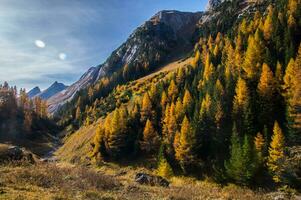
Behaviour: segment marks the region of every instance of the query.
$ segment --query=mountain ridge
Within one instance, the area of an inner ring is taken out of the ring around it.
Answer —
[[[112,53],[103,64],[88,69],[88,71],[83,74],[80,79],[73,84],[64,91],[57,94],[50,98],[48,102],[49,106],[49,112],[54,113],[63,105],[73,99],[77,92],[94,84],[104,76],[109,76],[126,66],[131,66],[132,68],[143,67],[155,69],[159,63],[171,59],[174,55],[179,54],[183,51],[185,52],[192,50],[193,46],[191,42],[196,29],[196,25],[202,15],[202,12],[184,12],[172,10],[164,10],[159,12],[145,22],[134,31],[123,44],[114,51]]]
[[[67,86],[62,83],[57,82],[59,81],[55,81],[54,83],[49,86],[49,87],[42,91],[41,91],[39,87],[37,86],[30,90],[27,94],[29,98],[32,98],[39,97],[44,100],[47,100],[58,93],[66,89],[69,86]]]
[[[41,93],[41,91],[39,87],[37,86],[33,88],[26,94],[30,97],[28,98],[32,98],[37,95]]]

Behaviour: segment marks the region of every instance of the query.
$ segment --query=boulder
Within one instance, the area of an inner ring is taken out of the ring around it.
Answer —
[[[12,162],[17,161],[22,161],[30,163],[35,163],[34,157],[33,157],[32,153],[28,152],[21,148],[17,146],[7,146],[6,148],[2,148],[0,152],[0,163]]]
[[[150,174],[142,173],[137,173],[135,177],[135,182],[140,183],[138,184],[143,184],[147,185],[156,186],[169,187],[169,183],[170,184],[167,180],[160,176],[148,175]]]

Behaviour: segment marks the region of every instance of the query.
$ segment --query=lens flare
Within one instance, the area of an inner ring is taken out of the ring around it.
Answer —
[[[61,60],[65,60],[67,56],[65,53],[60,53],[59,56],[60,61]]]
[[[35,45],[39,48],[44,48],[46,46],[45,42],[44,42],[41,40],[35,40]]]

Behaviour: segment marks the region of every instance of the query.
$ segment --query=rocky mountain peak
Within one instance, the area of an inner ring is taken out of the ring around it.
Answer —
[[[96,83],[100,79],[105,76],[109,76],[121,70],[127,65],[131,70],[136,69],[147,69],[150,71],[156,69],[160,64],[169,60],[188,50],[193,49],[192,38],[196,30],[198,21],[203,17],[201,12],[194,13],[190,12],[183,12],[172,10],[163,10],[156,14],[135,30],[123,44],[113,52],[104,63],[89,69],[79,80],[63,91],[48,100],[49,110],[53,114],[59,107],[72,99],[78,91]]]
[[[224,0],[209,0],[207,6],[207,10],[213,10],[220,5],[223,1]]]
[[[159,23],[163,23],[166,25],[170,26],[176,32],[177,32],[189,24],[194,23],[195,23],[196,20],[200,18],[202,13],[200,12],[193,13],[191,12],[184,12],[173,10],[163,10],[154,15],[149,21],[153,23],[155,25]]]
[[[28,92],[27,94],[29,98],[31,98],[39,94],[40,92],[41,94],[41,91],[39,87],[37,86],[35,87]]]

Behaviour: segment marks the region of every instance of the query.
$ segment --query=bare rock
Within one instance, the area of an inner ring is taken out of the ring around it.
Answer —
[[[36,162],[35,161],[32,153],[29,152],[17,146],[7,146],[7,148],[3,148],[0,152],[0,163],[12,162],[19,161],[30,163],[32,164]]]
[[[169,187],[169,183],[170,184],[166,179],[162,178],[164,177],[151,175],[144,173],[137,173],[135,177],[135,181],[140,184],[142,184],[154,186]]]

